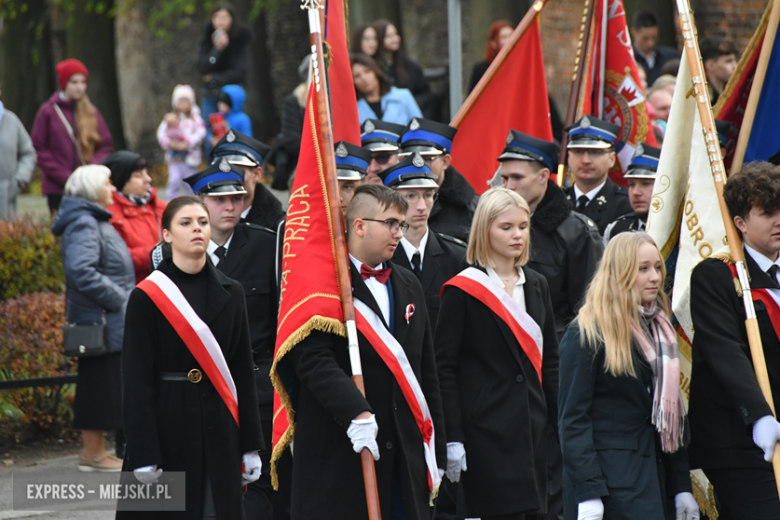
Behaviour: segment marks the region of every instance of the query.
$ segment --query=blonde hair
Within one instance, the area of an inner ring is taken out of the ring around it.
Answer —
[[[495,267],[492,257],[490,246],[489,231],[493,222],[499,215],[512,208],[519,208],[525,210],[530,217],[530,207],[523,197],[511,190],[501,187],[494,187],[481,195],[473,218],[467,251],[467,260],[469,264],[475,265]],[[527,264],[530,254],[530,231],[529,238],[521,254],[516,260],[515,265],[520,266]]]
[[[578,320],[581,333],[590,347],[596,352],[603,342],[605,353],[605,370],[614,376],[627,375],[636,377],[633,362],[633,342],[632,323],[638,323],[638,310],[641,300],[636,284],[639,271],[638,252],[641,245],[647,243],[657,246],[653,239],[648,234],[641,232],[626,232],[618,235],[609,241],[597,270],[588,288],[584,304],[579,312]],[[668,298],[662,289],[658,294],[657,302],[666,314],[670,315]],[[665,279],[666,274],[665,263],[661,261],[661,279]]]
[[[81,99],[76,102],[74,110],[74,118],[78,143],[85,161],[89,162],[94,156],[96,150],[103,143],[98,131],[98,122],[95,108],[85,92]]]

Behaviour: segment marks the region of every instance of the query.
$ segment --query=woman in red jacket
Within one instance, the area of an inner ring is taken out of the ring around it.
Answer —
[[[111,180],[117,190],[113,195],[113,204],[107,208],[113,215],[110,221],[124,240],[131,254],[137,283],[149,276],[149,255],[151,250],[161,239],[161,219],[166,203],[157,197],[157,190],[151,186],[151,179],[148,174],[146,160],[138,154],[127,151],[118,151],[107,157],[103,164],[111,170]]]

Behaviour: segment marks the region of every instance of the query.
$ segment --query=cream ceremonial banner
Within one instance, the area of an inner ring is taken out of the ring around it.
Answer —
[[[680,67],[655,183],[647,230],[659,247],[665,260],[676,253],[677,257],[672,297],[672,308],[678,323],[678,342],[680,351],[681,385],[687,408],[691,370],[693,329],[690,310],[690,279],[693,268],[702,260],[718,252],[727,252],[724,226],[718,203],[717,193],[711,171],[700,117],[694,97],[688,95],[692,81],[688,60],[683,54]],[[714,506],[708,491],[708,482],[701,471],[694,471],[694,475],[701,485],[699,498],[700,506],[704,506],[702,501]]]

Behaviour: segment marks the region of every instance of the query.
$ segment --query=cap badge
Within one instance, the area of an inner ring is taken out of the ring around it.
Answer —
[[[337,147],[336,151],[336,155],[340,158],[345,158],[348,156],[348,152],[343,142],[341,142]]]
[[[416,118],[413,118],[411,122],[409,128],[410,130],[415,131],[419,129],[420,128],[420,124]]]
[[[645,151],[641,143],[639,143],[636,148],[636,150],[634,156],[635,157],[641,157],[645,152]]]
[[[220,162],[219,167],[220,171],[227,173],[227,172],[231,171],[231,166],[227,159],[223,157]]]
[[[420,168],[424,166],[425,162],[423,158],[417,153],[414,153],[413,157],[412,162],[414,166]]]
[[[513,135],[511,129],[506,140],[506,144],[509,145],[513,142]]]
[[[591,123],[589,118],[587,117],[589,116],[584,116],[580,124],[580,128],[585,129],[587,129],[591,127]]]
[[[230,143],[234,142],[236,138],[235,134],[234,134],[233,130],[231,130],[227,133],[226,137],[226,141]]]
[[[370,133],[375,132],[376,128],[374,124],[371,120],[367,120],[364,126],[365,133]]]

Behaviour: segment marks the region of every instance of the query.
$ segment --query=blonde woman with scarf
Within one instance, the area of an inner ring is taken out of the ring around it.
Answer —
[[[610,240],[577,319],[569,328],[560,345],[559,431],[564,465],[563,483],[565,520],[691,520],[699,518],[699,510],[693,496],[685,445],[689,436],[683,401],[679,388],[680,371],[676,335],[670,320],[669,301],[663,290],[665,267],[655,242],[646,233],[623,233]]]

